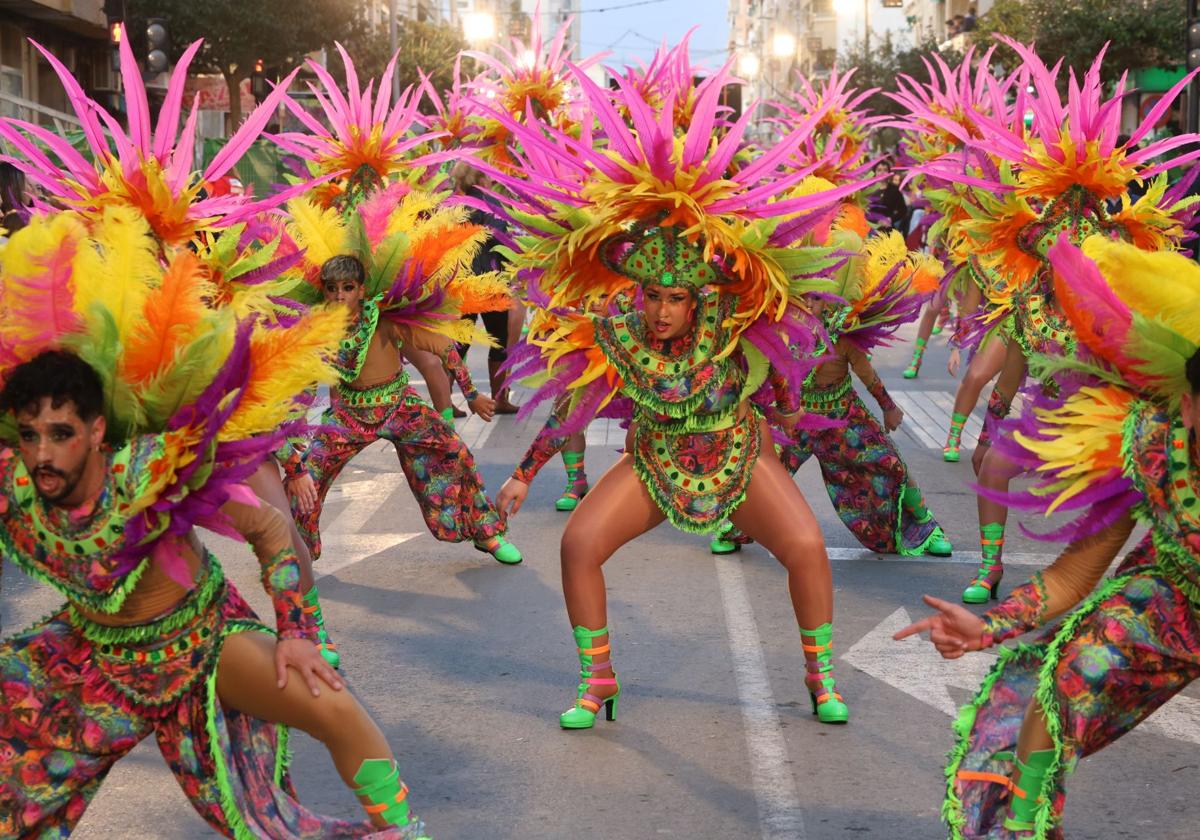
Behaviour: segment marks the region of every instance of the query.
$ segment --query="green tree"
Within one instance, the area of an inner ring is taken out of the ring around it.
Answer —
[[[177,53],[194,40],[203,38],[204,44],[193,65],[194,69],[222,73],[229,91],[231,128],[241,122],[240,89],[241,82],[250,77],[258,60],[273,71],[286,72],[303,61],[306,55],[352,34],[361,18],[362,0],[290,0],[287,4],[266,0],[127,0],[126,9],[130,32],[135,35],[145,31],[144,20],[150,17],[165,17]]]
[[[980,19],[976,37],[978,43],[987,44],[994,41],[993,33],[1007,35],[1021,42],[1035,42],[1040,55],[1051,65],[1060,58],[1079,75],[1087,69],[1105,43],[1110,43],[1100,70],[1105,81],[1115,81],[1126,69],[1142,67],[1172,67],[1183,63],[1185,50],[1186,4],[1177,0],[997,0],[996,4]]]
[[[857,68],[853,82],[858,89],[879,88],[879,92],[867,100],[865,105],[871,112],[881,114],[898,114],[904,109],[885,94],[897,90],[897,79],[902,76],[908,76],[920,82],[929,81],[929,74],[923,61],[938,53],[952,68],[961,62],[962,55],[955,50],[942,50],[935,42],[930,41],[914,46],[905,37],[897,38],[890,32],[872,39],[869,53],[865,52],[863,41],[853,42],[838,55],[838,66],[844,69]],[[883,129],[878,142],[885,147],[895,145],[899,137],[893,129]]]
[[[401,88],[419,84],[421,71],[428,75],[436,90],[443,91],[452,87],[455,61],[459,53],[468,48],[459,28],[451,24],[433,21],[421,21],[404,18],[398,21],[398,37],[399,51],[395,73]],[[375,25],[359,24],[343,44],[354,61],[357,74],[364,83],[368,78],[380,78],[392,56],[388,24]],[[464,57],[462,67],[463,75],[468,78],[475,74],[475,63]],[[345,77],[339,61],[330,61],[332,72],[340,79]]]

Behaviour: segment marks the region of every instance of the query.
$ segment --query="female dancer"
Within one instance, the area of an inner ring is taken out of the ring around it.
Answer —
[[[864,254],[838,273],[841,284],[834,292],[847,304],[835,306],[820,298],[809,305],[822,320],[832,343],[822,341],[816,351],[820,365],[808,375],[802,391],[803,407],[809,418],[822,418],[822,426],[787,432],[779,458],[793,476],[810,456],[818,460],[829,497],[843,523],[866,548],[879,553],[949,556],[953,547],[934,518],[908,468],[888,434],[900,425],[904,414],[892,400],[868,358],[871,348],[886,342],[889,334],[915,316],[923,302],[936,287],[942,273],[940,263],[923,254],[910,254],[898,232],[871,238],[865,245],[852,234],[840,232],[835,240],[844,252]],[[713,553],[722,554],[738,550],[747,537],[727,530],[709,544]],[[883,425],[871,414],[851,385],[852,370],[883,410]]]
[[[1082,251],[1063,241],[1051,251],[1060,300],[1081,342],[1093,355],[1081,368],[1092,375],[1053,402],[1044,400],[1011,426],[1020,433],[997,438],[997,446],[1041,475],[1037,486],[1020,497],[1026,506],[1049,513],[1057,509],[1087,509],[1080,518],[1050,537],[1072,540],[1054,564],[980,617],[958,606],[925,596],[937,613],[896,633],[898,639],[926,630],[942,655],[951,660],[1048,625],[1034,644],[1002,649],[999,662],[954,727],[961,740],[951,753],[945,809],[953,838],[1061,838],[1066,776],[1079,759],[1107,747],[1200,675],[1200,450],[1195,443],[1200,412],[1200,272],[1193,261],[1174,253],[1153,254],[1097,236],[1086,240]],[[1136,520],[1150,528],[1110,580],[1092,591],[1133,530]]]
[[[801,420],[795,389],[810,368],[818,322],[801,306],[801,294],[830,286],[820,278],[839,263],[832,249],[796,246],[826,209],[862,187],[858,182],[810,196],[768,201],[803,180],[803,174],[776,178],[777,169],[825,112],[819,108],[777,147],[735,169],[727,165],[742,139],[745,123],[723,130],[715,108],[727,68],[698,85],[688,124],[676,126],[675,92],[651,103],[635,90],[624,90],[616,102],[580,72],[575,76],[604,130],[603,146],[588,146],[547,125],[530,126],[497,114],[526,150],[523,178],[492,170],[513,194],[505,209],[529,230],[515,241],[513,265],[548,302],[534,319],[527,345],[519,349],[513,371],[541,385],[522,409],[561,396],[550,419],[496,500],[503,516],[519,511],[535,474],[570,437],[619,396],[630,400],[634,417],[628,450],[592,488],[567,521],[561,556],[564,596],[580,657],[582,678],[574,705],[559,717],[563,728],[591,728],[601,707],[613,718],[620,687],[612,667],[603,564],[619,547],[666,520],[681,530],[704,534],[726,517],[763,543],[784,564],[807,665],[814,713],[825,723],[843,723],[849,710],[836,690],[832,662],[832,581],[818,524],[803,497],[772,451],[765,419],[747,399],[770,379],[777,401],[771,418],[787,429]],[[642,294],[631,314],[601,315],[593,311],[620,292],[640,287]],[[629,113],[641,128],[635,135],[622,116]]]

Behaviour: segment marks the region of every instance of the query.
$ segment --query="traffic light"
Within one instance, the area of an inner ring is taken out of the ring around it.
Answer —
[[[170,64],[170,53],[171,49],[169,32],[165,18],[148,18],[147,22],[146,35],[147,39],[146,56],[146,68],[149,73],[155,75],[166,71]]]
[[[255,61],[252,75],[251,76],[251,90],[252,94],[257,101],[261,103],[269,94],[269,90],[267,81],[264,75],[264,60],[260,58]]]

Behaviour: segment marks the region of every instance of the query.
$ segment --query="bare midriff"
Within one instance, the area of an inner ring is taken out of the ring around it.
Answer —
[[[110,614],[92,611],[76,605],[76,612],[95,623],[108,626],[127,626],[147,623],[170,613],[187,595],[189,590],[170,577],[160,565],[150,560],[142,577],[126,598],[120,610],[116,613]],[[200,568],[200,557],[203,551],[195,534],[180,548],[193,579]]]
[[[367,348],[366,357],[359,375],[354,381],[342,386],[352,390],[365,390],[388,383],[395,379],[402,367],[402,362],[395,332],[389,323],[380,322]]]

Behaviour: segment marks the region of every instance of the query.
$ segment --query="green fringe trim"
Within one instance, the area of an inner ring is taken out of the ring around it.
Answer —
[[[99,624],[80,614],[75,604],[68,604],[70,619],[86,639],[94,644],[110,644],[124,646],[134,646],[157,640],[194,622],[195,618],[211,607],[225,581],[222,568],[214,556],[206,550],[200,573],[203,577],[199,584],[165,617],[145,624],[117,626]]]
[[[939,536],[940,527],[935,524],[934,528],[921,544],[914,548],[908,548],[903,545],[903,518],[905,514],[904,505],[904,497],[910,485],[906,479],[902,485],[897,497],[898,501],[894,529],[894,540],[898,555],[903,556],[919,556],[924,555],[929,545]],[[931,513],[928,521],[934,520]],[[904,466],[907,474],[907,465]],[[940,535],[944,537],[944,532]]]
[[[219,700],[216,687],[217,671],[214,667],[205,681],[205,729],[208,741],[208,752],[214,766],[221,810],[233,834],[234,840],[258,840],[257,836],[250,830],[237,806],[236,798],[229,780],[229,772],[226,755],[218,749],[219,737],[215,722]],[[286,726],[276,724],[277,742],[275,760],[275,776],[278,783],[286,772],[288,763]],[[256,622],[235,619],[228,622],[223,629],[220,640],[216,647],[219,652],[223,647],[224,640],[230,635],[240,632],[252,631],[270,633],[266,628]]]
[[[1073,637],[1079,625],[1102,603],[1123,587],[1130,576],[1123,575],[1111,579],[1097,590],[1081,605],[1065,619],[1047,648],[1038,678],[1038,686],[1034,696],[1042,710],[1048,733],[1053,743],[1054,757],[1047,769],[1039,795],[1043,802],[1035,817],[1035,829],[1033,840],[1045,840],[1047,833],[1051,828],[1051,795],[1062,770],[1063,735],[1062,711],[1056,687],[1055,672],[1060,661],[1064,647]]]
[[[714,525],[730,518],[745,499],[749,484],[749,478],[746,479],[741,490],[722,505],[722,509],[716,519],[698,522],[684,515],[674,507],[672,497],[664,493],[653,480],[653,473],[637,455],[635,446],[633,461],[634,470],[654,502],[672,526],[683,532],[702,535],[711,535]],[[752,470],[761,452],[761,441],[757,426],[757,414],[753,412],[745,419],[754,423],[756,428],[748,437],[751,442],[743,456],[741,468]]]
[[[997,662],[982,683],[974,698],[961,708],[952,727],[957,738],[955,746],[948,752],[945,772],[946,796],[941,809],[941,818],[949,826],[951,840],[965,840],[962,831],[965,821],[962,811],[962,804],[957,794],[955,784],[960,766],[969,749],[969,737],[974,725],[979,708],[984,704],[1008,663],[1033,646],[1019,646],[1015,648],[1001,648]]]

